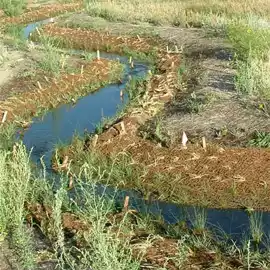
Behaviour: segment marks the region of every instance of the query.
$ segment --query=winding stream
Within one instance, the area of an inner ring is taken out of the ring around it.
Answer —
[[[37,164],[43,155],[45,163],[49,169],[51,157],[55,144],[60,143],[70,143],[74,134],[83,135],[84,131],[90,132],[94,130],[96,124],[99,123],[102,116],[107,117],[114,116],[119,108],[123,107],[127,101],[128,97],[124,96],[124,101],[122,102],[119,95],[120,89],[125,88],[129,75],[137,77],[141,77],[145,75],[148,69],[147,64],[137,61],[134,62],[134,69],[129,69],[128,58],[117,55],[102,53],[101,57],[112,59],[119,59],[121,63],[125,65],[125,71],[123,83],[119,84],[111,84],[78,100],[74,106],[68,105],[62,105],[52,110],[48,111],[43,118],[34,118],[33,123],[24,134],[23,141],[29,151],[33,147],[32,156],[32,160]],[[185,220],[191,222],[195,212],[206,212],[208,228],[217,229],[222,231],[236,240],[241,240],[243,235],[249,236],[249,216],[247,212],[243,210],[227,210],[203,209],[158,201],[149,202],[144,200],[138,193],[130,190],[116,190],[113,188],[98,186],[99,191],[102,192],[106,189],[106,194],[115,196],[115,200],[122,205],[125,195],[130,195],[130,206],[142,212],[147,212],[156,215],[160,215],[169,223],[174,223]],[[266,236],[270,235],[270,219],[269,213],[256,213],[262,216],[263,228]],[[26,39],[39,23],[34,23],[25,27],[24,32]],[[47,23],[48,19],[40,23]]]

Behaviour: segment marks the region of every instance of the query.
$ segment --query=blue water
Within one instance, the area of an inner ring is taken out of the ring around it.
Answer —
[[[117,60],[118,59],[125,67],[124,77],[121,84],[110,84],[94,93],[82,98],[74,105],[62,105],[57,108],[47,112],[45,116],[41,118],[34,118],[33,123],[24,134],[23,141],[29,151],[32,149],[32,158],[34,162],[38,163],[40,158],[44,155],[44,161],[49,168],[54,145],[60,142],[65,144],[70,142],[74,134],[83,135],[85,131],[89,132],[93,131],[97,123],[99,123],[102,117],[107,117],[114,116],[119,108],[124,106],[128,99],[126,94],[122,102],[120,98],[120,90],[124,89],[129,79],[129,74],[133,77],[141,77],[145,75],[148,69],[147,64],[137,61],[134,62],[134,69],[130,69],[127,57],[123,57],[118,55],[102,53],[101,57]],[[117,190],[112,187],[106,187],[99,185],[96,187],[100,194],[105,193],[114,197],[116,202],[122,206],[125,196],[130,196],[130,207],[136,209],[141,212],[157,215],[161,215],[167,223],[176,223],[179,221],[185,221],[190,222],[194,214],[194,210],[201,211],[201,209],[197,208],[158,201],[149,202],[144,200],[139,193],[131,190]],[[249,215],[243,210],[227,210],[203,209],[206,211],[208,227],[214,230],[221,231],[235,239],[240,240],[244,234],[249,234]],[[264,226],[265,235],[270,235],[270,214],[265,212],[261,213]],[[26,37],[39,25],[48,21],[48,20],[39,23],[31,24],[26,27],[24,32]],[[80,51],[71,51],[79,55]]]
[[[75,105],[68,104],[62,105],[57,108],[47,112],[45,116],[41,118],[34,118],[31,127],[24,132],[23,141],[29,151],[32,147],[32,157],[35,162],[38,162],[41,156],[44,156],[44,160],[47,165],[49,165],[54,146],[60,142],[65,144],[70,142],[74,134],[83,135],[85,131],[92,132],[100,121],[102,117],[111,117],[129,101],[126,93],[122,101],[120,97],[120,90],[125,88],[130,76],[133,78],[138,77],[143,77],[147,72],[148,68],[145,64],[138,62],[134,62],[134,69],[130,69],[129,65],[125,65],[124,77],[121,84],[110,84],[87,96],[78,100]],[[117,55],[110,55],[110,59],[115,59],[120,58],[120,62],[124,64],[127,63],[128,59]],[[100,57],[104,57],[103,53]]]

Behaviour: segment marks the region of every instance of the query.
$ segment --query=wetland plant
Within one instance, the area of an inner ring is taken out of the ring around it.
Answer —
[[[193,207],[193,210],[191,215],[189,215],[189,220],[192,226],[192,227],[195,231],[196,232],[200,233],[204,233],[206,228],[207,220],[207,212],[205,208],[201,207]]]
[[[0,235],[5,238],[7,234],[11,234],[11,242],[17,254],[22,265],[29,269],[33,269],[34,261],[32,250],[31,236],[27,230],[24,223],[25,213],[24,204],[27,198],[31,188],[31,172],[30,168],[29,157],[24,146],[21,144],[15,144],[12,151],[0,150],[0,205]]]
[[[262,214],[258,212],[253,212],[249,215],[249,219],[250,231],[252,239],[256,247],[258,247],[258,246],[261,242],[264,234],[263,229]]]

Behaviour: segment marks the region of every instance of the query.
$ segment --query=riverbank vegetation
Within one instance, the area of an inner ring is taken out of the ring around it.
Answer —
[[[133,29],[129,36],[117,35],[102,32],[103,26],[98,29],[81,29],[78,20],[67,29],[60,24],[46,27],[40,32],[48,34],[38,39],[42,46],[36,67],[46,72],[44,81],[35,81],[35,92],[27,91],[8,100],[3,97],[1,105],[11,118],[0,126],[0,269],[76,269],[111,270],[168,269],[261,269],[270,269],[269,240],[262,213],[254,210],[263,208],[269,210],[267,167],[268,152],[246,148],[227,148],[222,145],[213,147],[203,140],[202,146],[195,141],[192,146],[180,142],[179,126],[177,130],[177,139],[173,140],[163,122],[174,123],[162,114],[173,107],[179,114],[181,107],[176,99],[185,100],[187,113],[192,119],[206,111],[208,105],[220,100],[214,93],[198,95],[193,78],[190,74],[199,66],[206,67],[197,61],[209,60],[207,53],[215,60],[218,56],[211,51],[190,51],[190,47],[174,45],[169,35],[171,52],[159,34],[148,37]],[[270,97],[269,65],[270,27],[269,21],[270,5],[266,0],[248,2],[241,0],[192,2],[171,0],[167,1],[84,1],[84,15],[106,19],[105,23],[111,27],[108,31],[131,22],[143,28],[151,29],[147,33],[164,30],[168,33],[182,29],[191,35],[201,28],[209,40],[218,37],[230,44],[231,53],[226,65],[235,71],[233,84],[238,100],[254,100],[258,110],[268,117],[267,105]],[[55,148],[54,168],[58,173],[52,172],[41,159],[41,167],[32,164],[31,153],[18,138],[15,120],[28,121],[30,116],[38,116],[64,102],[72,102],[110,82],[121,81],[123,66],[117,62],[94,58],[101,48],[110,53],[120,53],[129,57],[129,66],[133,65],[132,58],[151,63],[147,76],[138,80],[131,79],[125,90],[129,101],[113,118],[103,118],[92,134],[74,138],[70,145]],[[244,235],[233,235],[210,223],[208,206],[221,208],[244,207],[238,214],[245,218]],[[18,50],[28,50],[30,43],[22,35],[22,26],[12,26],[6,30],[14,42],[8,43]],[[83,60],[72,71],[66,64],[67,53],[60,47],[83,49]],[[23,1],[4,1],[0,5],[7,16],[20,15],[28,4]],[[184,211],[177,218],[168,210],[161,212],[163,201],[169,198],[187,205],[180,208]],[[247,145],[254,147],[269,148],[269,131],[259,132]],[[29,19],[48,17],[56,11],[52,6],[47,13],[38,13]],[[27,22],[28,16],[22,16],[16,21],[16,17],[10,17],[14,22]],[[195,33],[191,39],[193,44],[198,41]],[[0,63],[8,60],[0,55]],[[223,127],[222,131],[227,134],[227,128]],[[136,187],[132,192],[125,189]],[[254,175],[257,169],[261,175]],[[74,9],[70,3],[69,10]]]

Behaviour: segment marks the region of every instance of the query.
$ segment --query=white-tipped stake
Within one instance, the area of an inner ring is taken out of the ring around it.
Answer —
[[[97,50],[97,59],[100,60],[100,52],[101,51]]]
[[[148,73],[151,77],[152,73],[151,70],[148,70]]]
[[[141,39],[139,35],[137,35],[138,40],[141,41]]]
[[[202,145],[204,150],[206,151],[206,138],[204,137],[202,137]]]
[[[3,115],[1,123],[4,123],[6,120],[8,112],[6,110]]]
[[[172,61],[171,66],[173,69],[174,65],[174,61]]]
[[[134,67],[134,62],[132,61],[130,67],[131,65],[132,70]]]
[[[179,51],[177,45],[175,45],[175,52],[178,53],[179,53]]]
[[[84,70],[84,66],[82,64],[81,69],[81,75],[82,75]]]
[[[42,89],[41,85],[39,81],[37,81],[37,82],[39,89]]]
[[[129,58],[129,62],[131,65],[132,60],[132,56],[130,56]]]
[[[187,145],[188,140],[187,136],[185,132],[183,132],[182,137],[182,145],[183,149],[186,149],[187,148],[186,143]]]
[[[167,45],[166,48],[167,53],[169,53],[169,47]]]

